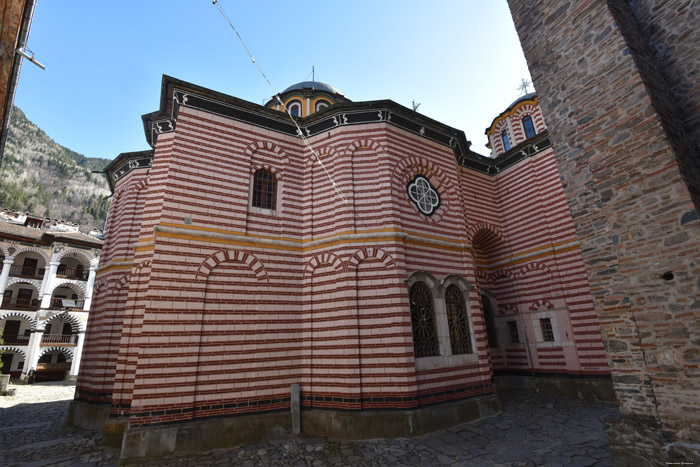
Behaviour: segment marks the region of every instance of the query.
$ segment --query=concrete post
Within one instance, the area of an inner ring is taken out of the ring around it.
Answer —
[[[68,378],[69,380],[73,380],[77,379],[78,374],[80,366],[81,358],[85,334],[85,331],[78,331],[77,338],[77,343],[76,347],[74,351],[73,359],[70,370]]]
[[[3,262],[2,270],[0,273],[0,296],[4,293],[6,289],[11,267],[14,262],[14,259],[5,259]]]
[[[41,287],[39,293],[39,297],[43,299],[44,292],[45,292],[48,287],[49,278],[50,272],[50,268],[45,268],[44,275],[42,280]]]
[[[301,434],[300,402],[300,389],[299,384],[291,384],[291,408],[292,418],[293,434]]]
[[[50,266],[50,270],[48,276],[49,277],[45,279],[46,285],[44,289],[41,304],[41,309],[46,309],[50,307],[50,302],[52,294],[52,290],[53,284],[55,280],[57,269],[61,262],[58,261],[51,261]]]

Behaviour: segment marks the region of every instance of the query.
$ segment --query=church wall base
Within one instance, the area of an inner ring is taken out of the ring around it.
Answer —
[[[500,413],[502,409],[501,403],[495,394],[491,394],[455,402],[439,404],[408,411],[393,410],[352,412],[315,409],[302,411],[302,433],[318,436],[325,436],[338,439],[359,439],[409,437],[416,436]]]
[[[494,393],[456,402],[439,404],[414,410],[364,411],[360,412],[314,409],[301,411],[301,432],[305,435],[322,436],[339,439],[366,439],[380,437],[409,437],[419,435],[499,413],[502,407],[500,401]],[[292,415],[288,410],[280,412],[208,419],[153,426],[126,427],[121,444],[121,459],[157,458],[176,452],[190,452],[233,447],[257,442],[261,440],[292,435]],[[116,438],[117,426],[112,434]]]
[[[68,413],[67,422],[69,426],[95,431],[102,431],[105,427],[105,423],[109,417],[110,404],[93,404],[82,401],[73,400],[70,404]]]
[[[562,376],[552,376],[500,375],[495,377],[494,383],[497,391],[502,392],[515,390],[543,394],[548,396],[574,398],[607,402],[617,402],[611,378],[607,377],[585,377],[577,378]]]

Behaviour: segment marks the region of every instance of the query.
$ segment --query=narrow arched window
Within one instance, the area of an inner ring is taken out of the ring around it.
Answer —
[[[264,169],[259,169],[254,173],[253,182],[253,189],[252,206],[265,209],[274,210],[276,209],[277,182],[275,176],[271,171]]]
[[[315,111],[317,112],[324,109],[329,107],[329,103],[327,101],[321,100],[315,104]]]
[[[526,136],[526,138],[530,138],[535,136],[536,132],[534,126],[531,116],[527,115],[522,119],[522,122],[523,126]]]
[[[502,141],[504,146],[504,150],[506,151],[510,150],[510,145],[507,132],[506,130],[503,130],[501,134]]]
[[[484,317],[487,336],[488,344],[490,348],[498,348],[498,339],[497,332],[494,319],[494,313],[492,305],[490,299],[486,295],[482,295],[482,304]]]
[[[410,287],[409,294],[412,328],[413,333],[415,358],[435,356],[439,356],[439,349],[432,295],[429,288],[423,282],[417,282]]]
[[[445,296],[445,302],[449,327],[452,355],[468,354],[472,353],[471,339],[467,317],[466,303],[462,291],[456,285],[452,284],[446,289]]]
[[[301,102],[295,100],[295,101],[290,102],[287,106],[291,115],[295,117],[300,117],[302,114],[302,109]]]

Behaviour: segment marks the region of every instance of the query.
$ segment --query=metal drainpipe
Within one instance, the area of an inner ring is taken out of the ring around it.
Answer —
[[[14,57],[10,81],[8,89],[8,95],[5,108],[5,115],[0,136],[0,163],[2,163],[5,145],[8,133],[10,120],[21,69],[23,57],[16,52],[17,48],[25,49],[28,39],[29,31],[31,26],[36,0],[27,0],[24,11],[17,43],[14,49]]]

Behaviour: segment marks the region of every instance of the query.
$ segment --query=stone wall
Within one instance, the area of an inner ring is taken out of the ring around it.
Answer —
[[[675,447],[698,441],[700,394],[698,380],[698,344],[700,337],[698,276],[700,272],[699,223],[695,206],[697,187],[693,158],[698,149],[686,127],[696,121],[691,102],[698,93],[690,78],[697,72],[698,41],[690,38],[697,33],[691,15],[674,9],[691,2],[655,2],[654,8],[643,8],[651,2],[566,2],[547,0],[528,2],[508,0],[552,140],[555,156],[582,251],[624,422],[610,425],[613,451],[622,459],[621,452],[647,459],[663,464]],[[660,70],[668,63],[667,71],[678,78],[670,87]],[[664,44],[683,44],[666,53],[658,46]],[[674,71],[689,68],[680,76]],[[640,23],[635,8],[642,11]]]

